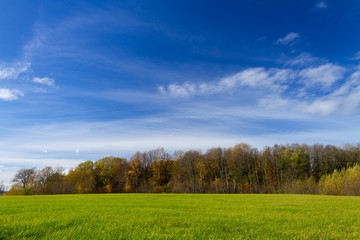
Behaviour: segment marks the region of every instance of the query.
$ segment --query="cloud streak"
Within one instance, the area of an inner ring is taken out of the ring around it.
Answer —
[[[52,87],[53,86],[55,86],[55,80],[51,78],[46,77],[42,78],[36,77],[34,79],[33,77],[33,82],[36,83]]]
[[[284,37],[278,39],[275,43],[276,44],[290,45],[294,44],[295,40],[299,38],[300,36],[299,34],[294,32],[291,32]]]

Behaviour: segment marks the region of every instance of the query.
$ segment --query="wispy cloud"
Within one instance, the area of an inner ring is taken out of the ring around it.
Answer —
[[[328,62],[327,61],[323,59],[316,57],[312,56],[311,54],[306,52],[302,52],[297,56],[289,58],[283,57],[286,59],[280,59],[280,63],[284,63],[284,66],[289,67],[302,67],[302,68],[320,64],[324,64]]]
[[[337,81],[343,78],[345,72],[345,68],[335,64],[328,63],[314,67],[306,67],[301,69],[283,68],[273,68],[267,69],[262,67],[246,69],[231,76],[225,77],[216,82],[202,83],[194,83],[186,82],[182,84],[177,84],[173,83],[166,87],[162,86],[158,88],[161,93],[176,97],[189,97],[199,95],[207,95],[230,92],[240,88],[246,87],[262,91],[268,91],[281,93],[288,89],[290,89],[292,84],[301,84],[306,88],[310,88],[315,87],[323,89],[328,89]]]
[[[345,72],[345,68],[337,65],[335,64],[328,63],[320,66],[309,68],[304,69],[299,72],[299,76],[301,77],[300,81],[304,83],[306,87],[313,87],[311,86],[317,85],[322,89],[328,89],[332,84],[341,79],[342,79]]]
[[[247,69],[232,76],[221,79],[220,84],[219,82],[220,89],[229,89],[235,87],[242,86],[246,86],[254,88],[256,87],[265,88],[271,88],[274,90],[281,88],[281,83],[291,78],[292,74],[290,70],[286,69],[281,69],[273,68],[267,69],[261,67],[257,68],[253,68]]]
[[[359,51],[350,59],[353,60],[360,60],[360,51]]]
[[[205,106],[201,104],[193,104],[193,106],[182,106],[177,113],[158,114],[140,118],[106,122],[74,122],[56,123],[49,125],[39,125],[20,129],[24,134],[20,137],[14,135],[0,138],[0,142],[9,152],[3,155],[7,156],[20,157],[13,153],[20,149],[22,153],[27,153],[30,158],[38,157],[38,162],[42,162],[42,158],[46,159],[61,153],[62,156],[78,154],[76,156],[86,159],[93,154],[97,157],[96,153],[102,155],[124,155],[128,156],[139,150],[146,150],[162,146],[172,151],[180,149],[205,148],[216,146],[229,146],[248,139],[258,139],[266,135],[272,135],[278,126],[272,126],[268,123],[256,122],[253,118],[260,119],[273,119],[298,123],[305,121],[321,122],[315,117],[299,116],[295,119],[293,114],[282,112],[272,112],[265,109],[261,112],[248,108],[236,108],[232,106]],[[257,129],[257,134],[252,134],[249,128]],[[329,119],[320,119],[324,125]],[[11,163],[2,159],[2,164]],[[285,139],[280,142],[285,142],[290,139]],[[263,140],[259,146],[268,140]],[[204,109],[198,109],[202,105]],[[78,153],[76,149],[82,149]],[[250,142],[254,144],[255,140]]]
[[[0,89],[0,98],[1,100],[10,101],[18,99],[24,95],[22,91],[15,89]]]
[[[47,40],[49,34],[50,34],[48,29],[38,26],[34,27],[33,36],[28,43],[24,45],[23,50],[24,59],[28,61],[32,61],[31,60],[32,55],[35,50],[43,45]]]
[[[276,44],[290,45],[294,44],[295,40],[299,38],[300,36],[299,34],[294,32],[291,32],[284,37],[278,39],[275,43]]]
[[[24,55],[24,59],[29,60],[29,61],[35,56],[57,57],[61,56],[66,57],[82,57],[77,54],[80,48],[82,54],[86,52],[80,45],[74,44],[83,41],[87,41],[82,36],[78,34],[78,31],[90,28],[94,35],[100,32],[125,32],[129,30],[134,31],[135,29],[149,26],[149,22],[142,21],[135,16],[119,8],[110,9],[88,8],[87,10],[73,15],[66,18],[59,18],[59,20],[50,25],[44,22],[38,22],[33,29],[33,38],[23,47]]]
[[[193,83],[186,82],[182,84],[171,84],[167,87],[161,86],[158,89],[160,93],[165,94],[176,97],[189,97],[197,95],[209,95],[213,94],[230,92],[237,88],[242,87],[269,89],[269,88],[274,91],[285,89],[287,87],[281,84],[285,82],[293,77],[293,72],[288,69],[277,69],[275,68],[267,69],[261,67],[257,68],[249,68],[231,76],[225,77],[216,82],[202,83],[197,84]]]
[[[318,9],[319,10],[328,8],[328,4],[324,1],[322,1],[318,2],[315,6],[315,9]]]
[[[49,86],[55,86],[55,80],[51,78],[46,77],[42,78],[37,77],[33,78],[33,82],[36,83]]]
[[[173,83],[167,86],[162,86],[157,89],[162,95],[174,98],[189,98],[199,96],[208,96],[217,94],[217,100],[226,96],[230,99],[244,103],[257,103],[257,107],[266,108],[302,113],[307,113],[317,115],[352,114],[358,111],[360,104],[360,72],[358,68],[351,69],[332,63],[324,63],[324,60],[312,57],[306,54],[299,54],[301,55],[291,60],[292,64],[286,63],[287,68],[249,68],[230,76],[221,78],[217,81],[200,83],[192,82],[187,82],[180,84]],[[304,64],[303,60],[310,57],[312,64]],[[247,96],[244,100],[241,96]]]
[[[180,85],[176,84],[171,84],[166,88],[162,86],[158,87],[158,90],[163,94],[168,94],[172,96],[179,97],[188,97],[196,95],[203,92],[204,88],[200,86],[204,86],[210,90],[208,84],[203,85],[199,86],[193,83],[185,82],[185,83]]]
[[[323,65],[317,68],[306,69],[303,71],[312,72],[306,77],[309,77],[309,82],[305,83],[310,90],[302,88],[300,89],[305,93],[302,95],[284,96],[276,95],[275,97],[261,100],[261,103],[271,108],[307,113],[315,115],[355,115],[358,113],[360,105],[360,71],[357,67],[350,76],[346,78],[343,77],[344,69],[346,68],[338,68],[338,66],[333,69]],[[323,86],[327,87],[328,93],[324,95],[320,94],[317,96],[313,89],[323,88],[321,87]],[[333,83],[340,80],[344,83],[335,85]],[[326,73],[322,73],[322,71],[329,71]],[[308,97],[303,98],[304,95]]]
[[[3,65],[0,64],[0,79],[16,79],[19,75],[20,74],[28,70],[30,66],[30,63],[26,62],[21,62],[23,63],[17,63],[10,65],[7,66]]]

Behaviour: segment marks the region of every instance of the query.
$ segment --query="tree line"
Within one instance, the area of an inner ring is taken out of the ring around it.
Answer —
[[[261,151],[243,142],[231,148],[212,148],[203,153],[199,150],[177,151],[171,155],[162,148],[143,152],[138,152],[129,159],[114,157],[106,157],[96,161],[86,161],[65,173],[62,169],[55,169],[48,167],[39,170],[32,168],[19,170],[13,180],[14,183],[8,193],[9,195],[24,194],[63,194],[86,193],[225,193],[296,193],[350,195],[360,195],[360,145],[355,146],[348,144],[340,147],[331,145],[316,144],[312,145],[303,144],[277,145],[266,147]]]

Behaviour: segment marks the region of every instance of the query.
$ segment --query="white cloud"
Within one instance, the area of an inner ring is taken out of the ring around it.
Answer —
[[[168,95],[172,97],[180,97],[184,98],[193,97],[193,96],[207,93],[214,93],[216,90],[214,85],[212,88],[211,84],[204,83],[202,84],[198,84],[186,82],[182,84],[178,84],[174,83],[170,84],[166,87],[162,86],[158,87],[158,91],[163,95]]]
[[[328,8],[328,4],[324,1],[320,1],[322,2],[318,2],[315,6],[315,9],[320,9],[318,10],[323,9],[324,9]]]
[[[259,101],[263,107],[267,107],[279,110],[279,109],[298,112],[309,113],[313,115],[353,115],[358,112],[360,105],[360,69],[356,69],[348,78],[343,79],[344,83],[338,87],[332,87],[326,95],[312,96],[303,101],[302,96],[297,95],[284,97],[279,95],[273,96]],[[303,88],[299,91],[304,91],[302,95],[309,95],[306,88]]]
[[[197,86],[194,84],[192,84],[187,82],[181,85],[174,84],[170,84],[168,87],[168,91],[170,95],[180,97],[187,97],[191,96],[195,94],[197,90]]]
[[[234,87],[238,84],[245,86],[254,87],[258,86],[263,83],[265,83],[268,78],[269,78],[269,74],[264,68],[260,67],[258,68],[253,68],[247,69],[232,76],[224,78],[220,81],[219,85],[224,88],[226,89]]]
[[[36,83],[45,85],[50,86],[55,86],[55,80],[51,78],[44,77],[44,78],[35,77],[34,79],[33,77],[33,82]]]
[[[323,89],[328,89],[334,83],[339,80],[343,78],[345,72],[345,68],[342,67],[335,64],[328,63],[323,65],[315,67],[309,68],[304,69],[299,72],[299,76],[301,77],[301,81],[305,84],[306,87],[311,87],[315,85],[319,85]]]
[[[0,65],[0,79],[16,79],[20,73],[22,73],[28,70],[30,66],[30,63],[18,63],[11,66],[6,66]]]
[[[0,98],[1,100],[10,101],[18,99],[23,96],[23,92],[19,90],[15,89],[0,89]]]
[[[299,34],[294,32],[290,32],[290,33],[285,36],[286,37],[280,38],[275,42],[275,44],[279,44],[290,45],[294,43],[295,39],[299,38],[300,36]]]
[[[239,101],[245,104],[252,102],[251,104],[257,103],[257,107],[265,108],[317,115],[352,114],[357,111],[360,106],[360,67],[355,69],[346,69],[345,67],[331,63],[327,63],[310,67],[303,62],[307,59],[311,59],[313,65],[325,62],[308,54],[301,54],[292,61],[297,64],[297,68],[273,68],[267,69],[262,67],[256,68],[249,68],[230,76],[221,78],[220,80],[206,83],[197,83],[171,84],[167,87],[160,86],[158,89],[163,96],[180,97],[205,96],[214,94],[218,94],[217,99],[223,98],[227,96],[232,96],[233,101]],[[349,77],[345,77],[346,71],[351,73]],[[247,93],[247,97],[242,99],[243,93]]]
[[[234,75],[222,78],[218,82],[202,83],[198,84],[186,82],[183,84],[171,84],[167,87],[162,86],[158,87],[158,91],[162,94],[167,94],[174,97],[189,97],[197,95],[207,95],[219,93],[223,93],[228,92],[240,87],[244,87],[266,89],[270,89],[274,91],[282,91],[288,87],[282,83],[286,83],[290,79],[292,79],[295,75],[293,71],[289,69],[281,69],[273,68],[267,69],[260,67],[258,68],[252,68],[246,69]]]
[[[241,86],[245,86],[253,88],[269,88],[272,90],[283,90],[285,86],[280,84],[284,83],[293,77],[293,72],[289,69],[281,69],[273,68],[269,69],[261,68],[249,68],[232,76],[221,79],[219,85],[220,89],[227,90],[236,87]]]

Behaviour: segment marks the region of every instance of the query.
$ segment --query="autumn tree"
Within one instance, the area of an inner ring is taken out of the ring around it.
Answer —
[[[143,182],[144,178],[145,167],[143,162],[142,160],[142,156],[140,152],[137,152],[131,159],[129,163],[129,169],[127,173],[126,187],[126,191],[129,192],[136,192],[141,191],[140,187]]]
[[[94,163],[91,161],[85,161],[87,162],[80,163],[75,169],[71,169],[67,175],[67,179],[72,187],[73,187],[72,192],[75,193],[91,193],[95,192],[96,185],[94,167]]]
[[[126,160],[121,158],[111,157],[107,157],[99,160],[94,163],[94,176],[96,184],[96,192],[108,192],[106,193],[114,192],[123,192],[125,185],[124,177],[125,179],[126,170],[122,169],[123,165]]]
[[[225,154],[227,150],[220,148],[212,148],[207,151],[201,158],[199,158],[198,166],[200,177],[200,183],[202,184],[202,188],[207,192],[222,193],[229,192],[229,178],[228,171],[229,173],[228,159]]]
[[[340,147],[328,145],[315,144],[311,146],[305,144],[277,145],[266,147],[261,151],[243,142],[229,149],[211,148],[203,154],[198,150],[176,151],[172,156],[162,148],[136,153],[128,161],[122,158],[112,157],[106,157],[94,162],[90,161],[83,162],[66,174],[62,171],[48,167],[39,170],[31,169],[22,169],[16,174],[13,185],[8,194],[50,194],[63,193],[144,192],[209,193],[320,193],[354,195],[360,194],[360,186],[357,182],[359,178],[359,167],[355,167],[360,161],[360,144],[356,145],[346,144]]]
[[[153,174],[152,179],[154,181],[155,187],[155,192],[169,192],[171,191],[168,185],[173,175],[175,167],[175,162],[171,159],[164,159],[166,160],[161,160],[154,162],[152,166],[152,170]]]
[[[184,191],[187,192],[193,193],[200,192],[199,179],[199,172],[198,165],[199,161],[202,156],[200,151],[192,150],[190,150],[181,155],[182,156],[178,159],[177,170],[178,176],[182,186],[183,186]]]
[[[114,192],[121,193],[126,191],[126,180],[127,172],[129,168],[128,163],[125,158],[117,158],[117,161],[114,163],[112,171],[113,171],[114,177],[112,187],[112,192]]]
[[[259,168],[257,160],[257,156],[258,154],[256,149],[245,143],[241,143],[232,148],[231,153],[230,163],[231,175],[233,179],[234,188],[236,192],[235,186],[239,192],[253,192],[254,188],[256,188],[259,181],[259,171],[258,173]]]

